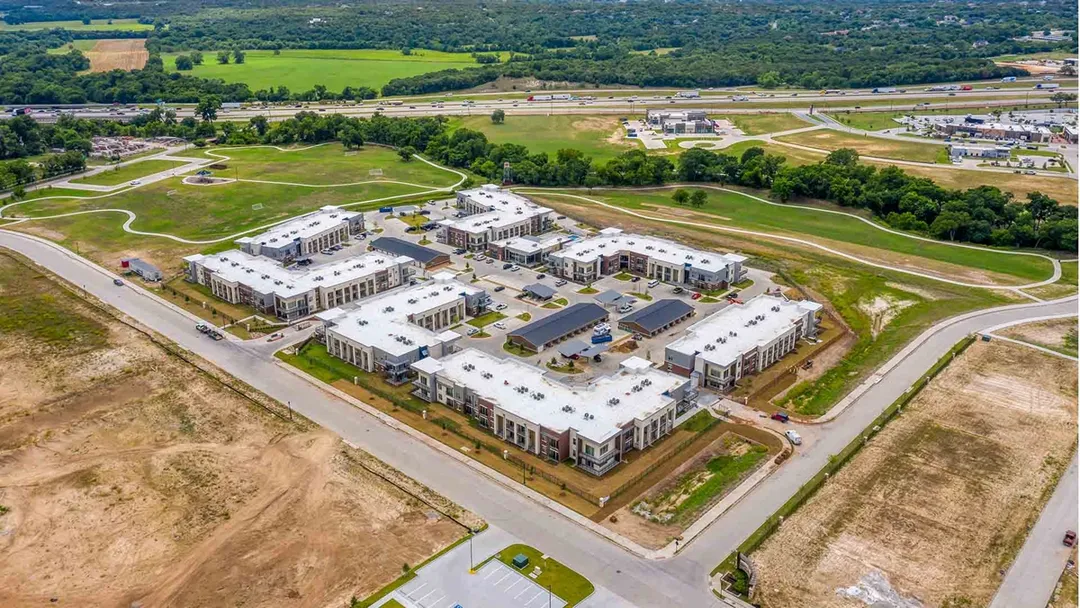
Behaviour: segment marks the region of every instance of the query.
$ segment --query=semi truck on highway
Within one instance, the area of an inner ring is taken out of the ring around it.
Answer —
[[[527,101],[534,102],[561,101],[570,101],[572,98],[570,94],[554,94],[552,95],[530,95],[527,99]]]
[[[1039,83],[1033,88],[1037,89],[1050,90],[1059,88],[1060,85],[1056,83]]]

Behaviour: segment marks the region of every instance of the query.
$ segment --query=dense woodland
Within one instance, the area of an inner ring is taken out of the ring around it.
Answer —
[[[3,18],[9,22],[81,18],[136,17],[155,26],[151,32],[4,32],[0,38],[0,51],[22,45],[19,53],[6,52],[0,63],[0,103],[128,102],[161,99],[176,102],[190,101],[201,93],[214,93],[229,101],[311,99],[313,92],[252,91],[247,87],[163,74],[156,53],[195,50],[208,51],[289,48],[390,48],[479,52],[499,50],[512,52],[509,61],[394,80],[384,86],[383,95],[416,94],[469,87],[506,77],[589,84],[694,87],[742,85],[797,86],[806,88],[884,86],[1007,76],[1018,72],[996,66],[987,58],[1006,53],[1076,48],[1076,42],[1022,42],[1014,39],[1038,30],[1076,30],[1077,3],[1063,0],[1029,3],[1002,2],[928,3],[921,0],[836,1],[810,3],[785,0],[738,2],[725,0],[604,2],[525,0],[498,3],[455,1],[421,4],[400,0],[351,4],[282,0],[247,2],[188,0],[166,3],[77,3],[66,1],[49,1],[37,8],[12,2]],[[57,38],[147,36],[152,58],[146,69],[123,76],[79,76],[72,63],[54,66],[38,75],[37,90],[26,84],[28,70],[41,62],[32,55],[57,46]]]
[[[204,100],[200,108],[206,120],[187,118],[179,122],[172,112],[156,110],[129,124],[64,117],[55,125],[41,125],[23,116],[0,124],[0,153],[5,159],[33,155],[51,148],[65,148],[65,164],[89,149],[89,138],[95,135],[169,135],[188,138],[204,146],[203,138],[216,136],[222,144],[312,144],[337,140],[350,149],[373,143],[398,147],[406,159],[416,151],[452,167],[466,169],[488,182],[502,180],[504,161],[511,164],[514,183],[537,186],[597,187],[602,186],[651,186],[677,182],[715,183],[767,190],[779,201],[805,198],[827,200],[843,206],[866,209],[891,226],[945,240],[1075,251],[1078,237],[1077,210],[1034,191],[1022,202],[990,185],[961,191],[944,189],[931,180],[910,176],[897,166],[881,169],[860,163],[856,151],[846,149],[833,152],[822,163],[788,167],[783,156],[767,154],[760,148],[750,148],[740,156],[698,149],[685,150],[674,160],[632,149],[602,164],[575,150],[565,148],[552,157],[515,144],[492,144],[482,132],[461,128],[450,132],[444,117],[396,118],[377,116],[370,119],[306,112],[276,124],[259,115],[247,123],[225,122],[213,125],[215,100]],[[25,159],[0,164],[0,183],[27,183],[39,176],[28,171]]]

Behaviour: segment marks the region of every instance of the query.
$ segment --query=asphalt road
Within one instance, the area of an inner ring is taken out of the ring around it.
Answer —
[[[1071,553],[1071,549],[1062,543],[1066,530],[1077,531],[1078,495],[1080,491],[1077,457],[1074,453],[1073,459],[1024,544],[1014,563],[1010,568],[989,608],[1045,608],[1052,597],[1053,591]]]
[[[675,557],[665,561],[647,561],[584,529],[571,520],[443,454],[406,433],[388,428],[384,423],[277,366],[267,355],[232,341],[213,342],[192,329],[197,320],[133,285],[113,286],[114,275],[56,245],[0,229],[0,245],[19,252],[103,301],[299,412],[486,519],[493,528],[502,530],[549,554],[637,606],[723,606],[708,589],[708,573],[825,463],[828,457],[848,442],[962,336],[986,327],[1033,317],[1067,313],[1076,310],[1076,298],[1044,303],[1011,306],[968,315],[934,327],[885,367],[889,371],[841,416],[827,425],[821,440],[796,455]]]

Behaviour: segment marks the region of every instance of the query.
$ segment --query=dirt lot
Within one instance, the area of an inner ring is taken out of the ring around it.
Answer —
[[[104,72],[116,69],[127,71],[143,68],[148,58],[148,52],[145,48],[145,39],[105,39],[97,42],[93,49],[84,53],[91,63],[90,72]]]
[[[1019,325],[1007,328],[997,332],[1003,336],[1019,340],[1073,356],[1077,356],[1077,318],[1056,319]]]
[[[365,453],[346,447],[337,436],[307,422],[282,420],[167,352],[144,335],[93,308],[17,259],[0,253],[0,506],[0,605],[8,607],[74,603],[87,606],[343,606],[352,595],[363,597],[401,575],[403,564],[415,565],[462,536],[463,528],[439,511],[475,522],[475,517],[443,502]],[[374,469],[440,507],[430,507],[374,474]]]
[[[1065,468],[1076,441],[1077,364],[1018,345],[1001,342],[976,342],[922,393],[861,452],[780,528],[752,557],[759,571],[758,598],[766,607],[795,606],[848,607],[868,605],[903,608],[919,606],[981,606],[988,603],[1041,508]]]

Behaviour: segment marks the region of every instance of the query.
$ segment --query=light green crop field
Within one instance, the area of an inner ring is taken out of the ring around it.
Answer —
[[[76,20],[62,21],[30,22],[14,25],[9,25],[0,21],[0,31],[24,31],[41,30],[61,28],[76,31],[145,31],[154,29],[152,24],[141,24],[135,19],[113,19],[111,23],[104,19],[96,19],[88,25]]]
[[[50,49],[46,52],[50,54],[66,54],[73,48],[83,52],[90,51],[100,41],[97,39],[81,39],[77,40],[74,40],[57,48]]]
[[[109,186],[122,184],[126,182],[167,170],[182,166],[186,163],[174,161],[151,159],[106,170],[93,176],[72,180],[73,183],[80,183]]]
[[[888,139],[882,137],[862,136],[829,129],[820,129],[781,137],[777,140],[829,151],[844,148],[856,149],[860,155],[932,163],[939,161],[946,148],[942,145],[928,144]]]
[[[182,177],[171,178],[104,197],[82,193],[93,198],[32,199],[7,211],[8,215],[35,217],[106,208],[130,210],[138,216],[132,227],[137,230],[166,233],[192,239],[220,238],[332,204],[337,205],[422,192],[431,188],[448,186],[458,181],[456,175],[414,159],[407,163],[399,159],[393,151],[379,148],[366,148],[350,156],[337,144],[285,152],[265,148],[220,150],[237,158],[221,161],[228,168],[210,171],[216,175],[231,178],[236,171],[241,179],[271,179],[275,181],[303,181],[304,186],[241,181],[215,185],[190,185],[182,183]],[[368,175],[371,169],[382,169],[382,177]],[[417,184],[411,185],[371,180],[397,180]],[[122,215],[110,215],[111,222],[122,223]],[[344,183],[354,184],[321,188],[317,185]],[[67,192],[55,191],[53,196],[65,196]]]
[[[284,85],[294,92],[306,91],[320,84],[332,91],[339,91],[348,86],[367,86],[377,90],[392,79],[408,77],[445,69],[474,67],[478,65],[470,54],[417,49],[407,56],[396,50],[326,50],[284,49],[277,55],[268,50],[247,50],[244,64],[217,64],[215,51],[203,51],[204,63],[185,73],[200,77],[221,79],[226,82],[245,82],[253,91]],[[170,53],[162,56],[166,71],[175,72],[175,57],[183,53]]]
[[[1032,281],[1049,278],[1054,270],[1048,260],[1032,256],[1016,255],[989,250],[977,250],[924,241],[875,229],[853,217],[788,205],[781,207],[764,203],[739,193],[707,190],[708,202],[697,211],[716,217],[715,224],[766,232],[812,236],[855,245],[898,253],[905,257],[906,263],[914,267],[933,268],[935,264],[912,262],[910,255],[931,260]],[[671,201],[671,189],[645,192],[593,192],[589,198],[630,209],[659,210],[677,206]],[[542,199],[547,195],[529,195]]]
[[[603,162],[628,150],[638,149],[639,145],[635,140],[623,138],[624,131],[616,116],[589,116],[567,115],[542,116],[526,115],[507,115],[503,124],[493,124],[488,114],[477,116],[451,118],[451,128],[467,128],[483,132],[491,142],[501,144],[507,143],[524,145],[533,153],[544,152],[553,158],[559,149],[568,148],[580,150],[595,161]]]

